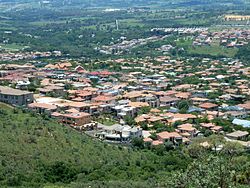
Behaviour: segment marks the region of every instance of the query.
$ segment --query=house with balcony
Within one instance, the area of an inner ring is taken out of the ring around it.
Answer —
[[[163,107],[167,107],[174,106],[178,103],[177,102],[181,100],[182,99],[180,99],[176,97],[164,96],[165,97],[160,97],[160,106]]]
[[[172,142],[174,146],[175,145],[179,145],[183,142],[183,138],[179,133],[175,132],[171,132],[163,131],[165,132],[161,132],[157,134],[157,136],[158,140],[164,142],[164,143],[167,142]]]
[[[197,129],[195,127],[194,128],[192,124],[187,123],[185,124],[179,125],[177,129],[179,133],[183,136],[190,138],[195,137],[196,135]]]
[[[50,114],[56,111],[57,110],[57,106],[55,105],[44,103],[30,103],[32,104],[28,104],[28,108],[38,113],[43,114],[41,113]]]
[[[56,118],[61,123],[65,125],[74,126],[82,126],[91,122],[91,115],[88,113],[83,112],[67,113],[62,113],[54,112],[53,114],[52,112],[52,117]]]

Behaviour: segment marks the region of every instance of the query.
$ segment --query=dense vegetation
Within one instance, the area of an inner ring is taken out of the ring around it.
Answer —
[[[250,44],[249,44],[245,46],[244,46],[241,48],[240,49],[236,55],[236,57],[237,57],[246,63],[249,64],[250,60]]]
[[[1,130],[0,135],[1,142],[0,153],[0,186],[14,186],[33,187],[50,186],[51,184],[69,187],[84,187],[88,186],[97,187],[154,187],[158,186],[165,187],[218,187],[221,183],[224,187],[240,185],[244,186],[250,183],[249,175],[250,171],[249,156],[242,154],[242,148],[234,145],[229,147],[219,154],[203,149],[199,144],[195,144],[187,150],[181,147],[173,151],[168,145],[149,149],[139,140],[134,140],[134,148],[106,144],[90,138],[72,129],[56,123],[52,120],[48,120],[47,117],[41,117],[32,113],[25,113],[19,109],[11,109],[1,104],[0,113],[0,126]],[[210,139],[215,147],[222,142],[216,137]]]
[[[147,150],[143,151],[135,151],[130,148],[114,146],[102,143],[94,140],[71,129],[32,114],[25,114],[18,110],[8,110],[1,108],[0,112],[1,142],[1,152],[0,175],[1,185],[16,186],[22,185],[27,186],[37,186],[46,183],[69,183],[73,181],[87,183],[94,180],[103,181],[115,181],[126,182],[128,179],[135,183],[150,180],[152,177],[155,181],[162,176],[166,176],[173,170],[186,168],[191,159],[187,156],[177,152],[173,152],[168,155],[158,155]]]

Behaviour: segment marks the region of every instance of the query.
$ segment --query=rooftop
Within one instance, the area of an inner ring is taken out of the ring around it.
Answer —
[[[41,108],[51,110],[56,110],[57,108],[57,106],[45,103],[32,103],[28,105],[30,108]]]
[[[235,119],[231,122],[234,124],[238,125],[242,125],[244,127],[250,127],[250,121],[249,120]]]
[[[0,93],[6,95],[13,95],[18,96],[23,95],[32,94],[32,92],[24,91],[16,89],[10,88],[11,87],[0,86]]]
[[[237,131],[227,134],[226,135],[226,136],[238,138],[243,137],[248,135],[250,134],[246,131]]]

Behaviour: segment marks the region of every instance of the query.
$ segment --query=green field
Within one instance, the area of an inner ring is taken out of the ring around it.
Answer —
[[[188,50],[188,54],[201,55],[206,55],[217,56],[234,57],[236,54],[238,50],[237,48],[228,48],[220,46],[202,46],[200,47],[189,47]]]
[[[0,42],[0,51],[1,49],[7,51],[14,52],[22,50],[26,48],[30,48],[27,46],[23,46],[18,44],[12,43],[14,44],[1,44]]]
[[[237,54],[238,50],[237,48],[227,48],[219,45],[219,43],[217,42],[212,43],[211,46],[192,46],[192,39],[181,39],[176,41],[176,46],[180,48],[184,48],[186,51],[188,55],[208,55],[216,57],[218,56],[233,57]]]
[[[51,21],[45,20],[47,21],[42,21],[30,22],[31,25],[38,26],[44,26],[48,24],[66,24],[66,20],[59,20]]]
[[[144,25],[142,22],[142,21],[135,19],[122,19],[120,22],[121,25],[124,26],[122,25],[126,26],[130,26],[135,27],[136,26],[143,27]]]

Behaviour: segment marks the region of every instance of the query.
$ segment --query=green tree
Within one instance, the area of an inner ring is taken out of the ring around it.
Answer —
[[[45,167],[44,175],[46,180],[49,182],[54,183],[59,182],[68,183],[72,181],[76,178],[77,172],[70,164],[67,164],[63,162],[55,162],[55,163],[49,166]]]
[[[191,103],[187,100],[182,100],[178,102],[177,106],[180,111],[180,113],[186,113],[189,108],[190,104]]]
[[[131,143],[134,147],[142,149],[143,147],[144,149],[144,143],[143,138],[138,138],[136,137],[132,139],[131,142]]]
[[[133,117],[127,115],[127,116],[124,117],[124,119],[125,123],[131,126],[131,125],[135,125],[136,123],[134,119],[135,118],[131,118]]]

